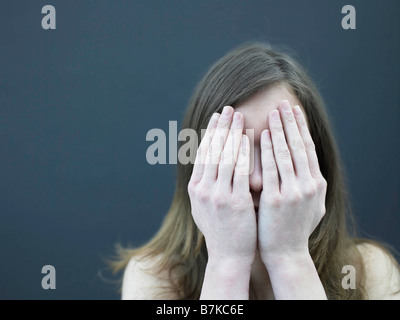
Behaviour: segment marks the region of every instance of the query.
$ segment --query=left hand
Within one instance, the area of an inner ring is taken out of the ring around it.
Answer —
[[[308,129],[304,115],[300,108],[292,108],[287,100],[280,102],[279,110],[273,110],[269,116],[270,131],[266,130],[261,135],[261,150],[263,182],[263,190],[261,195],[258,216],[258,248],[264,264],[269,260],[273,261],[276,256],[290,256],[298,254],[309,254],[308,247],[308,239],[325,214],[325,202],[327,183],[320,171],[314,144]]]

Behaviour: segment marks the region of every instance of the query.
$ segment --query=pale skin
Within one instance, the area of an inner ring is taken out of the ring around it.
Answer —
[[[313,141],[307,127],[307,120],[298,100],[283,86],[274,86],[258,94],[234,109],[228,106],[221,113],[213,115],[200,145],[188,187],[194,221],[205,237],[209,257],[206,269],[200,299],[249,299],[250,282],[257,299],[327,299],[325,292],[308,250],[308,238],[325,214],[325,200],[327,184],[320,171]],[[360,245],[359,249],[363,257],[366,270],[366,289],[371,299],[400,299],[399,294],[391,295],[391,289],[400,286],[400,276],[390,260],[380,249],[372,245]],[[145,267],[152,269],[152,261],[145,262],[132,259],[125,271],[122,292],[122,299],[174,299],[178,297],[172,293],[165,293],[161,288],[169,283],[167,270],[158,274],[144,271]],[[252,148],[248,137],[243,134],[245,129],[254,129],[254,148]],[[254,157],[254,167],[249,174],[251,153]]]

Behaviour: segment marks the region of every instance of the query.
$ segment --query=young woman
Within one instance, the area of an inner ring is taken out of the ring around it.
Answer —
[[[321,97],[310,79],[298,63],[289,56],[261,43],[251,43],[240,46],[215,63],[197,86],[188,107],[182,128],[193,128],[201,137],[201,130],[206,129],[192,164],[178,164],[177,184],[173,202],[158,233],[144,246],[135,249],[118,247],[119,259],[113,263],[114,271],[124,270],[122,299],[368,299],[399,299],[400,277],[398,264],[391,254],[381,245],[372,241],[353,238],[346,225],[351,212],[339,153]]]

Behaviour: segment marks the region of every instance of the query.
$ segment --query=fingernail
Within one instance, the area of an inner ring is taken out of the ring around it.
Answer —
[[[233,116],[234,121],[239,121],[241,118],[241,114],[239,112],[235,112],[234,117]]]
[[[300,106],[296,105],[293,109],[295,114],[300,115],[301,114],[301,110]]]
[[[229,106],[225,106],[223,109],[223,113],[228,116],[232,114],[233,108]]]
[[[285,99],[282,103],[282,107],[284,111],[289,112],[291,111],[291,108],[289,102],[286,100]]]
[[[271,137],[270,138],[270,133],[268,129],[265,129],[262,133],[262,140],[263,146],[268,148],[272,148]]]
[[[246,150],[246,145],[247,141],[245,140],[247,140],[245,136],[243,134],[242,136],[241,147],[243,152],[247,151]]]
[[[273,110],[271,113],[272,118],[275,120],[279,120],[280,116],[279,118],[279,111],[277,110]]]

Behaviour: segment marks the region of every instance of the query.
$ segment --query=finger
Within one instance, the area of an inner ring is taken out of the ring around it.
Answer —
[[[229,133],[223,150],[221,156],[218,169],[218,176],[217,178],[218,182],[225,186],[231,186],[232,179],[234,168],[236,163],[241,142],[244,122],[243,116],[240,112],[235,112],[233,118]]]
[[[300,178],[309,178],[311,177],[307,155],[304,144],[302,136],[301,136],[291,107],[288,101],[286,100],[281,102],[280,107],[286,139],[291,155],[296,175]]]
[[[294,169],[292,161],[291,154],[286,142],[283,126],[280,117],[279,110],[274,110],[270,112],[269,122],[270,128],[273,148],[275,159],[280,177],[283,183],[291,184],[294,183],[295,179]]]
[[[273,148],[270,131],[267,129],[262,132],[261,137],[261,160],[262,166],[263,188],[263,193],[273,196],[280,192],[279,179],[278,171],[273,151]]]
[[[206,157],[205,162],[203,177],[205,179],[216,179],[217,177],[218,166],[220,161],[220,157],[226,141],[228,135],[232,120],[233,113],[234,109],[229,106],[225,106],[218,121],[218,124],[213,137],[211,144],[208,149]]]
[[[311,174],[313,178],[318,178],[322,176],[319,165],[318,158],[316,152],[315,145],[313,141],[307,125],[305,117],[300,107],[297,104],[293,109],[294,114],[297,124],[298,128],[303,140],[308,160],[309,169]]]
[[[200,181],[203,175],[204,170],[204,166],[207,153],[217,126],[220,115],[219,113],[214,113],[211,118],[209,122],[205,133],[197,150],[196,157],[194,164],[193,169],[191,180],[196,183]]]
[[[233,193],[239,193],[243,194],[245,192],[249,192],[250,189],[249,184],[249,179],[250,157],[250,144],[249,139],[246,135],[242,134],[242,137],[237,162],[234,169],[233,180]]]

